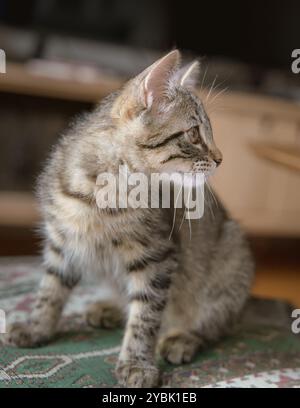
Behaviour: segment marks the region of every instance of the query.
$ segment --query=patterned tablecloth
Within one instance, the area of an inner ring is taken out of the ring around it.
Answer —
[[[209,349],[199,353],[195,361],[191,364],[174,367],[159,360],[162,371],[162,386],[167,387],[293,387],[300,387],[300,334],[296,335],[291,332],[291,308],[283,302],[263,299],[251,299],[241,321],[234,334]],[[122,330],[109,331],[92,329],[86,326],[81,312],[87,304],[102,297],[95,287],[82,286],[78,288],[72,296],[61,322],[57,336],[49,345],[36,349],[17,349],[0,346],[0,388],[7,387],[98,387],[117,386],[113,372],[122,337]],[[0,308],[6,312],[8,320],[23,320],[31,309],[36,286],[41,274],[38,258],[19,258],[9,259],[3,258],[0,262]]]

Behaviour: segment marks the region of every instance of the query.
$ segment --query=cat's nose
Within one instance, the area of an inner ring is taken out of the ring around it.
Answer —
[[[223,158],[221,157],[219,158],[215,158],[213,159],[216,164],[217,168],[222,162]]]
[[[223,159],[222,154],[218,149],[212,152],[212,158],[216,164],[217,167],[221,164]]]

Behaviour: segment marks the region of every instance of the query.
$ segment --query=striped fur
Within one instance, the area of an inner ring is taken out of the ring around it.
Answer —
[[[80,120],[63,136],[53,152],[39,181],[38,192],[43,219],[45,277],[41,286],[37,303],[29,324],[12,326],[7,336],[8,343],[23,346],[33,346],[51,338],[70,291],[84,276],[95,275],[101,280],[110,282],[117,296],[109,304],[92,306],[87,314],[88,321],[93,325],[99,324],[112,327],[126,320],[126,328],[116,373],[121,384],[128,386],[153,386],[157,384],[158,374],[154,359],[157,343],[163,357],[173,363],[190,361],[198,349],[208,342],[216,340],[230,329],[247,299],[253,272],[253,262],[246,242],[237,224],[229,219],[221,204],[206,196],[207,205],[211,210],[206,210],[202,219],[190,221],[191,240],[188,221],[184,221],[180,229],[183,210],[178,210],[174,232],[170,238],[174,209],[135,209],[129,208],[99,209],[96,204],[96,195],[99,188],[95,182],[97,175],[107,171],[117,175],[119,164],[126,164],[130,172],[142,172],[148,176],[153,172],[210,172],[221,162],[222,157],[213,140],[211,126],[201,100],[183,84],[189,83],[186,70],[180,71],[183,79],[178,75],[179,52],[173,51],[132,80],[120,91],[108,97],[90,114]]]

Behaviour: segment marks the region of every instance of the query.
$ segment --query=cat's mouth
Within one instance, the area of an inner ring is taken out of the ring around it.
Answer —
[[[178,179],[183,177],[187,180],[189,180],[188,183],[195,183],[195,179],[200,176],[208,178],[214,174],[217,167],[216,161],[212,160],[198,160],[191,163],[191,162],[180,163],[179,165],[167,165],[163,166],[159,169],[159,173],[161,174],[165,173],[170,176],[171,174],[174,178],[178,177]]]
[[[216,161],[206,161],[202,162],[198,162],[194,163],[193,168],[193,172],[198,173],[203,173],[205,176],[206,177],[213,175],[217,167],[217,164],[214,162]]]

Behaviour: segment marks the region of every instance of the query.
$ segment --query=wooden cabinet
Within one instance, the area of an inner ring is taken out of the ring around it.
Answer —
[[[238,219],[250,233],[257,235],[286,236],[300,236],[300,172],[295,168],[279,165],[258,154],[259,146],[268,143],[272,145],[286,146],[299,152],[300,142],[300,106],[271,98],[250,95],[230,93],[224,96],[218,103],[223,109],[213,113],[211,117],[216,141],[224,156],[223,163],[212,180],[215,189],[234,217]]]

